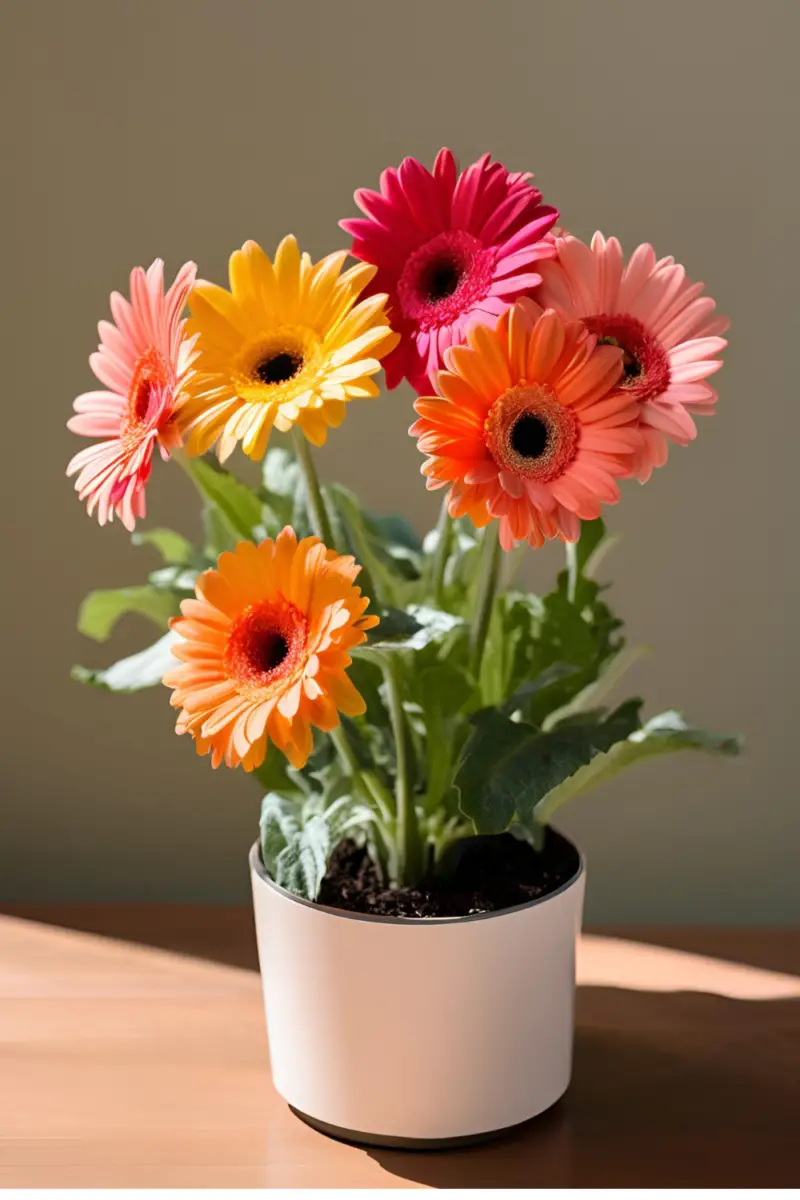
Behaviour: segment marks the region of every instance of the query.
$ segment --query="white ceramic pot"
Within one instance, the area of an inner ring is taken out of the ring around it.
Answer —
[[[364,1143],[427,1147],[486,1137],[527,1120],[552,1106],[567,1089],[571,1074],[574,1019],[575,941],[581,925],[585,879],[583,859],[573,880],[545,898],[497,913],[449,919],[400,919],[350,913],[306,902],[283,890],[267,877],[255,845],[250,860],[257,935],[274,1085],[296,1113],[323,1131]]]

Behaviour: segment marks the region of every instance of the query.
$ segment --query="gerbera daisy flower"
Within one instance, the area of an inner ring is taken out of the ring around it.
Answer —
[[[639,245],[625,266],[620,243],[597,232],[589,247],[573,236],[557,237],[558,259],[542,265],[542,284],[536,297],[542,304],[555,308],[568,319],[582,319],[593,334],[623,350],[625,375],[621,387],[638,402],[643,438],[633,473],[642,483],[666,461],[669,441],[685,446],[698,433],[691,414],[712,414],[718,393],[705,381],[723,364],[717,357],[727,344],[721,336],[729,322],[715,313],[715,301],[701,294],[704,284],[689,284],[684,268],[669,257],[658,260],[650,244]]]
[[[533,301],[525,297],[500,317],[494,330],[477,324],[468,331],[466,346],[454,347],[445,353],[446,368],[437,374],[439,397],[418,398],[414,406],[420,418],[409,430],[429,457],[422,468],[429,490],[449,486],[448,508],[452,517],[469,516],[478,528],[497,517],[501,544],[507,550],[524,539],[537,548],[549,537],[574,542],[580,537],[580,520],[599,517],[602,505],[620,499],[616,479],[630,475],[632,459],[640,445],[637,404],[625,390],[614,388],[624,372],[622,350],[602,344],[578,321],[567,322],[553,310],[544,311]]]
[[[485,155],[459,175],[452,151],[442,148],[430,173],[417,159],[406,158],[398,169],[390,168],[382,173],[379,192],[361,189],[354,196],[365,217],[340,221],[340,226],[353,236],[352,255],[379,267],[372,288],[390,295],[392,325],[403,337],[385,364],[387,386],[392,389],[406,377],[419,393],[428,390],[449,346],[463,343],[468,325],[478,320],[492,325],[510,303],[540,283],[537,263],[555,254],[552,239],[544,239],[558,217],[557,209],[541,204],[541,193],[529,184],[531,174],[511,173]]]
[[[338,710],[351,717],[365,712],[364,702],[345,672],[351,661],[348,651],[365,640],[367,630],[378,624],[378,617],[364,614],[369,602],[353,583],[360,569],[351,557],[339,556],[313,536],[298,543],[294,531],[287,526],[274,541],[268,538],[257,546],[246,541],[220,556],[217,567],[201,574],[196,583],[196,598],[182,601],[182,615],[170,623],[182,639],[172,648],[181,665],[166,674],[163,682],[174,690],[170,703],[180,709],[176,732],[191,734],[199,754],[211,753],[213,767],[242,765],[247,772],[262,764],[270,740],[300,769],[312,751],[312,725],[327,732],[339,725]]]
[[[195,263],[184,264],[166,295],[163,286],[163,260],[156,259],[146,272],[139,266],[130,273],[130,303],[115,291],[109,299],[114,323],[99,322],[100,346],[89,358],[92,371],[107,389],[80,394],[74,402],[75,415],[68,422],[68,428],[77,434],[105,439],[75,454],[67,468],[67,476],[78,474],[75,486],[81,500],[86,500],[90,516],[96,508],[100,525],[112,520],[115,512],[127,529],[133,530],[136,519],[145,515],[145,487],[149,477],[154,449],[157,444],[164,460],[180,440],[170,417],[192,370],[194,340],[183,338],[185,321],[180,319],[196,275]]]
[[[227,459],[239,440],[248,457],[262,459],[273,426],[285,432],[297,424],[309,440],[319,446],[326,440],[328,428],[341,425],[348,400],[380,394],[371,377],[380,370],[380,360],[397,342],[385,312],[385,296],[375,295],[359,302],[359,296],[375,274],[374,268],[360,264],[341,274],[347,251],[331,254],[314,265],[307,254],[301,256],[294,236],[285,237],[278,248],[274,263],[255,242],[249,241],[229,259],[231,292],[207,282],[199,282],[190,297],[190,332],[199,335],[199,359],[191,393],[177,416],[191,456],[205,453],[217,440],[219,460]]]

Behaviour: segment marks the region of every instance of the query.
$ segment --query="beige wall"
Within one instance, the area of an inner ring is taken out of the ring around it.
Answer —
[[[488,148],[513,169],[530,168],[573,231],[617,233],[627,248],[646,238],[706,281],[733,325],[718,417],[643,490],[632,484],[609,521],[625,538],[613,561],[616,605],[654,653],[631,682],[648,697],[649,712],[677,703],[702,723],[747,733],[750,752],[737,765],[688,757],[651,766],[576,804],[563,823],[590,855],[590,919],[788,922],[800,917],[797,867],[800,803],[796,781],[798,636],[797,465],[797,242],[796,50],[800,4],[770,0],[643,0],[480,3],[473,0],[271,3],[267,0],[3,0],[0,10],[4,251],[2,261],[4,543],[0,899],[165,898],[219,901],[246,898],[245,854],[255,830],[259,796],[245,776],[211,772],[174,733],[165,692],[118,698],[79,688],[67,678],[72,662],[103,663],[110,655],[74,632],[75,610],[85,589],[137,581],[146,561],[118,525],[101,531],[86,518],[62,473],[76,442],[64,429],[73,395],[92,385],[86,360],[111,287],[124,287],[129,266],[163,255],[172,269],[195,256],[205,276],[222,280],[228,253],[250,236],[271,247],[289,230],[316,256],[342,242],[335,221],[353,212],[351,192],[407,153],[429,160],[444,142],[466,163]],[[352,482],[374,506],[406,510],[422,529],[433,514],[408,428],[411,396],[403,390],[356,408],[322,455],[322,470]],[[149,500],[153,520],[194,531],[193,499],[179,472],[157,468]],[[129,652],[147,632],[131,618],[114,647]],[[545,578],[559,556],[550,549],[530,564],[534,578]]]

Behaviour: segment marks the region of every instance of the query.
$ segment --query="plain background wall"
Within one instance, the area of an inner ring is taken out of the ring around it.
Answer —
[[[703,280],[733,322],[717,417],[643,489],[631,483],[608,523],[625,538],[607,566],[632,638],[654,648],[629,681],[653,712],[675,705],[706,725],[747,734],[747,757],[723,764],[688,755],[642,768],[573,806],[562,823],[589,854],[589,920],[789,923],[800,916],[797,863],[800,810],[795,768],[798,646],[797,352],[797,47],[800,7],[795,1],[659,0],[480,2],[473,0],[272,3],[264,0],[5,0],[0,5],[3,410],[2,831],[0,835],[0,899],[247,899],[246,853],[256,831],[259,792],[242,773],[213,773],[174,732],[165,691],[120,698],[80,687],[67,677],[72,662],[101,665],[144,644],[151,630],[130,617],[110,648],[87,642],[73,629],[78,602],[88,588],[137,582],[154,559],[117,525],[100,531],[86,516],[62,473],[80,441],[64,429],[73,396],[93,385],[87,362],[112,287],[126,289],[129,267],[163,255],[170,271],[196,257],[203,276],[224,282],[228,253],[251,236],[271,250],[288,230],[316,257],[343,243],[336,219],[355,213],[351,193],[409,153],[429,162],[444,143],[466,164],[488,149],[514,170],[529,169],[568,227],[587,238],[597,228],[619,235],[627,251],[647,239]],[[346,478],[374,508],[406,511],[422,531],[437,509],[417,473],[421,460],[410,438],[411,394],[404,390],[355,406],[319,460],[324,475]],[[180,471],[158,465],[149,494],[150,521],[196,531],[194,499]],[[561,556],[550,547],[531,562],[532,578],[546,583]]]

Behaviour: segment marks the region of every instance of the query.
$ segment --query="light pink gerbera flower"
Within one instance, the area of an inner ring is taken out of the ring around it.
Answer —
[[[353,236],[352,255],[379,267],[369,290],[389,294],[391,326],[402,335],[399,345],[384,361],[387,385],[391,390],[406,377],[418,392],[431,390],[446,349],[464,342],[467,326],[475,321],[492,325],[511,303],[541,283],[536,263],[555,254],[552,240],[545,237],[558,218],[557,209],[541,204],[541,192],[529,185],[530,174],[510,173],[487,154],[458,176],[456,160],[449,149],[439,151],[431,174],[418,160],[407,157],[397,169],[389,168],[381,175],[380,192],[360,189],[354,198],[366,217],[340,221],[341,227]]]
[[[181,389],[191,373],[195,339],[184,339],[182,313],[196,276],[196,264],[189,262],[182,267],[168,291],[164,293],[163,262],[158,258],[147,271],[137,266],[130,275],[130,303],[115,291],[109,299],[114,323],[99,322],[100,346],[89,358],[93,373],[108,390],[86,392],[74,400],[75,415],[68,422],[68,429],[80,435],[105,439],[78,452],[67,466],[67,476],[78,474],[75,486],[81,500],[88,500],[87,511],[91,515],[96,508],[101,526],[117,515],[128,530],[133,530],[137,518],[145,516],[145,487],[149,477],[154,449],[157,443],[163,459],[181,442],[171,419]]]
[[[541,265],[542,282],[536,298],[543,305],[557,309],[566,319],[581,319],[600,342],[619,346],[623,350],[625,377],[620,386],[638,403],[642,443],[634,464],[634,476],[643,483],[667,460],[668,440],[684,446],[697,436],[691,413],[712,415],[718,394],[706,381],[723,363],[716,357],[728,343],[720,336],[728,327],[728,321],[715,313],[715,301],[702,294],[704,284],[689,284],[684,268],[669,257],[657,261],[652,245],[641,244],[625,266],[620,242],[596,232],[589,247],[572,235],[556,236],[557,258]]]

